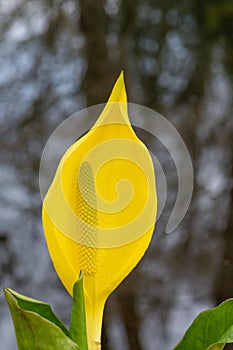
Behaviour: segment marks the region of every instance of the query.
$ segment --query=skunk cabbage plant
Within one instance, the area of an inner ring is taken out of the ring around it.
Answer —
[[[110,294],[129,273],[144,255],[152,236],[156,218],[157,200],[153,164],[148,150],[135,134],[128,117],[127,99],[123,76],[122,73],[118,79],[103,112],[88,133],[74,143],[66,152],[60,162],[53,180],[44,200],[43,207],[43,226],[52,261],[57,272],[67,291],[72,295],[73,286],[82,270],[85,302],[88,344],[88,350],[100,349],[101,330],[103,310],[106,300]]]

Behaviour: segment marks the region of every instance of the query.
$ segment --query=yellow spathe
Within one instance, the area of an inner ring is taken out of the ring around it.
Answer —
[[[72,296],[72,290],[81,270],[84,274],[84,289],[89,350],[98,349],[100,343],[103,309],[108,296],[130,272],[142,257],[149,244],[153,232],[156,217],[157,201],[154,172],[151,157],[144,144],[138,139],[133,130],[128,119],[127,100],[123,76],[121,73],[114,87],[108,102],[98,120],[89,132],[70,147],[61,160],[52,183],[44,199],[42,215],[44,230],[51,257],[55,268],[66,289]]]

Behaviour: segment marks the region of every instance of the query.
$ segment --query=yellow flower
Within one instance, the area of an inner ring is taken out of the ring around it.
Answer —
[[[73,286],[82,270],[84,275],[83,283],[84,288],[88,343],[89,350],[100,348],[102,318],[104,306],[108,296],[132,270],[144,254],[149,244],[154,228],[156,215],[157,203],[153,165],[149,152],[135,134],[128,119],[127,100],[123,76],[121,74],[100,117],[88,133],[72,145],[66,152],[60,162],[54,179],[44,199],[42,216],[45,235],[52,260],[55,268],[66,289],[72,295]]]

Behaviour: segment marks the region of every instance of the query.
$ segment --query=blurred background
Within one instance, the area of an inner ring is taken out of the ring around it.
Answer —
[[[84,107],[105,102],[120,71],[124,69],[129,101],[149,107],[164,115],[178,130],[186,144],[192,159],[195,176],[194,192],[190,208],[181,225],[171,234],[165,234],[165,227],[176,198],[177,188],[177,177],[175,167],[169,155],[162,146],[158,146],[157,154],[166,174],[169,192],[164,212],[158,222],[153,240],[143,260],[109,299],[105,310],[103,332],[103,350],[169,350],[176,344],[195,316],[201,311],[233,296],[233,217],[232,163],[233,137],[232,106],[233,78],[233,0],[181,0],[176,2],[169,0],[101,0],[37,0],[33,1],[15,0],[0,0],[0,131],[1,135],[0,200],[0,346],[2,350],[17,350],[12,322],[2,291],[2,287],[9,287],[25,294],[51,303],[55,311],[67,325],[71,308],[71,299],[62,286],[51,264],[41,226],[41,200],[38,184],[38,172],[41,155],[46,142],[52,131],[66,118]],[[141,132],[144,142],[150,145],[150,137]]]

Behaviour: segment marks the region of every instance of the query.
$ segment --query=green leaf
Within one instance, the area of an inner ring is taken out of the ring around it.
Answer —
[[[196,318],[190,327],[185,334],[183,338],[173,350],[222,350],[227,343],[233,343],[233,298],[225,301],[217,307],[203,312],[198,316]]]
[[[71,338],[68,335],[68,331],[64,325],[53,312],[48,304],[23,296],[9,289],[5,289],[5,296],[9,306],[15,329],[18,347],[19,350],[80,350],[79,346],[73,342]]]
[[[83,275],[81,271],[78,281],[74,284],[73,291],[73,304],[71,317],[70,324],[70,335],[74,342],[75,341],[78,345],[79,343],[80,350],[88,350],[86,328],[85,307],[83,289]]]

